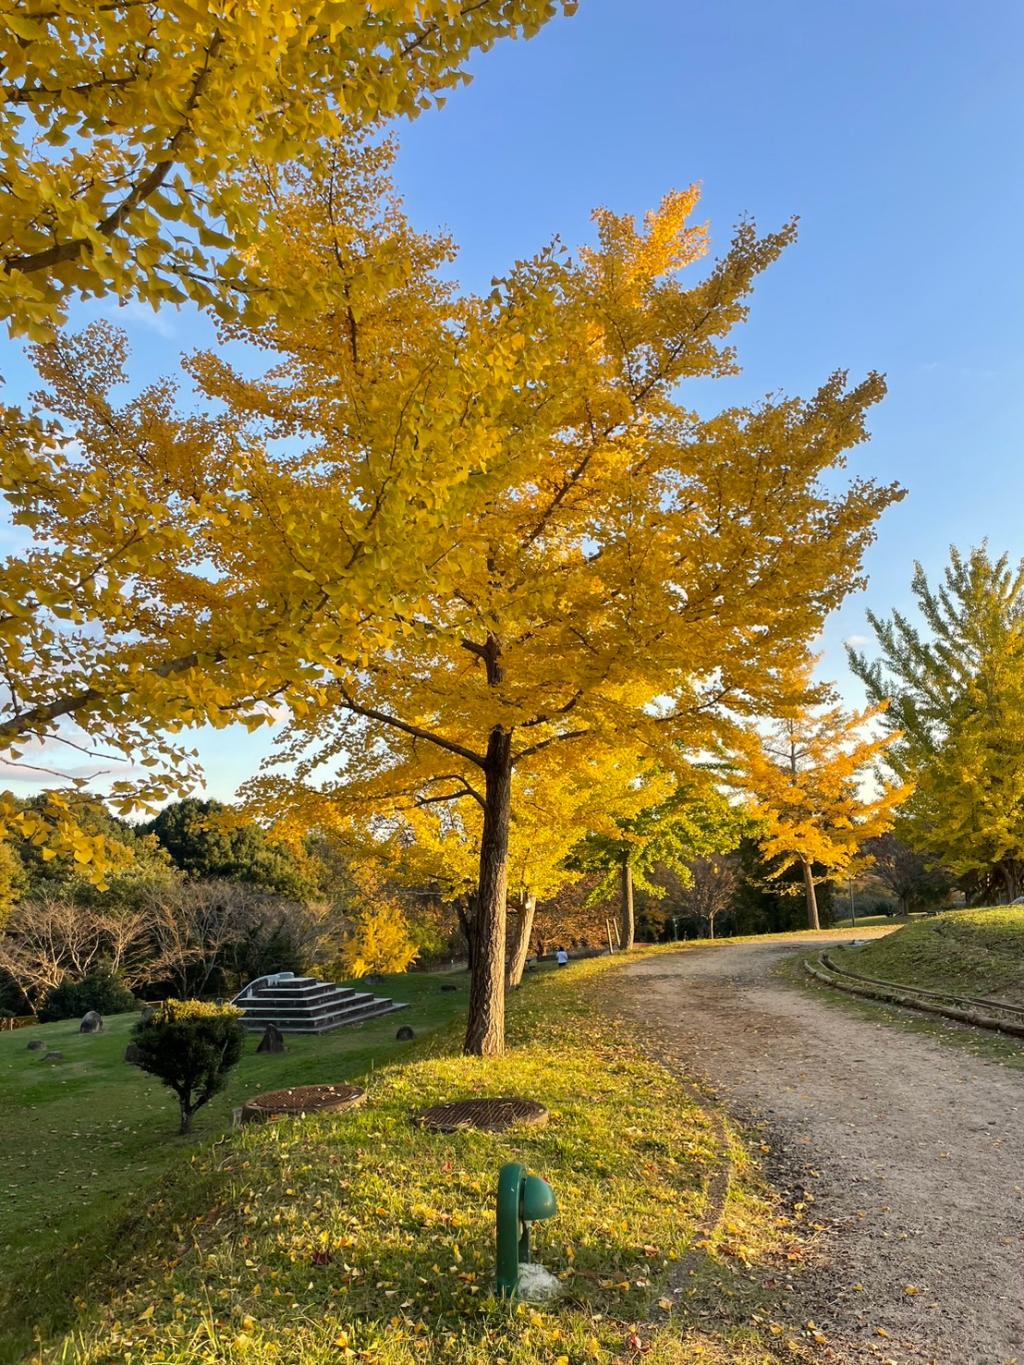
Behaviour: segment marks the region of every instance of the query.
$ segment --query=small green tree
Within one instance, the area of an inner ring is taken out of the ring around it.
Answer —
[[[237,1008],[194,1001],[168,1000],[153,1017],[135,1025],[132,1036],[138,1050],[136,1063],[141,1069],[155,1076],[178,1096],[181,1117],[180,1134],[190,1133],[194,1113],[224,1087],[228,1072],[242,1056],[244,1033]]]
[[[581,871],[604,874],[590,897],[594,903],[619,890],[620,900],[620,942],[623,950],[631,950],[635,939],[634,887],[639,888],[659,898],[665,895],[664,887],[650,879],[657,867],[675,872],[685,886],[690,881],[689,862],[698,857],[733,850],[749,822],[743,809],[731,805],[725,796],[708,780],[692,786],[681,785],[668,798],[627,819],[619,820],[616,835],[592,833],[577,847],[571,863]]]
[[[80,980],[67,979],[48,993],[44,1003],[38,1012],[38,1019],[42,1023],[78,1018],[91,1010],[105,1016],[132,1011],[135,1007],[135,996],[105,965],[101,965]]]
[[[849,650],[850,665],[873,703],[889,700],[880,720],[894,740],[884,754],[885,765],[900,779],[917,785],[900,821],[902,832],[915,851],[945,868],[973,895],[985,897],[1000,886],[1008,901],[1024,891],[1024,560],[1014,563],[1006,553],[995,558],[985,545],[964,554],[953,547],[941,581],[933,587],[919,562],[911,584],[919,621],[897,610],[886,619],[867,612],[880,652],[874,660],[855,650]]]

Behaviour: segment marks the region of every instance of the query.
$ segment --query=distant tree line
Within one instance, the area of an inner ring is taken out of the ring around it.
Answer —
[[[188,799],[169,806],[147,825],[133,826],[109,814],[98,800],[81,798],[74,813],[82,828],[103,835],[120,855],[102,889],[64,860],[46,859],[44,850],[25,843],[12,846],[4,889],[3,932],[0,936],[0,1008],[17,1014],[41,1007],[62,985],[95,976],[111,976],[138,995],[185,998],[234,993],[247,980],[273,970],[303,970],[344,936],[344,904],[338,887],[327,888],[324,868],[313,855],[275,845],[253,821],[239,820],[221,803]]]

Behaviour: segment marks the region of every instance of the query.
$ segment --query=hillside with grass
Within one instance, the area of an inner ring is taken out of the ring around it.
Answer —
[[[485,1064],[460,1055],[458,1023],[412,1045],[412,1051],[367,1075],[368,1103],[361,1111],[243,1128],[200,1145],[177,1142],[180,1157],[139,1185],[130,1210],[123,1206],[95,1256],[96,1225],[64,1238],[62,1284],[74,1287],[66,1313],[51,1293],[44,1327],[30,1359],[39,1365],[161,1361],[173,1365],[250,1360],[308,1365],[339,1361],[560,1363],[567,1365],[640,1358],[653,1362],[766,1362],[805,1359],[806,1331],[789,1326],[777,1286],[803,1256],[798,1214],[788,1216],[762,1181],[744,1143],[716,1108],[640,1051],[614,1018],[614,964],[600,958],[561,972],[537,972],[513,998],[508,1054]],[[564,1285],[564,1298],[546,1308],[498,1302],[493,1295],[494,1187],[499,1166],[513,1158],[549,1179],[557,1194],[559,1215],[538,1228],[536,1254]],[[511,1094],[537,1099],[551,1111],[547,1126],[497,1134],[424,1132],[410,1118],[428,1105],[451,1098]],[[256,1085],[325,1078],[325,1068],[297,1054],[273,1059],[275,1074],[240,1069],[218,1115]],[[143,1125],[155,1145],[165,1144],[175,1116],[165,1096],[148,1093]],[[14,1322],[25,1322],[12,1293],[7,1298],[7,1361],[16,1359]],[[121,1115],[133,1122],[144,1094],[135,1075]],[[140,1134],[119,1160],[126,1170],[145,1142]],[[80,1087],[81,1122],[97,1122]],[[337,1056],[330,1078],[354,1074]],[[35,1167],[40,1176],[58,1160],[52,1151]],[[39,1263],[16,1276],[32,1285]]]
[[[964,996],[996,999],[1024,1005],[1024,905],[999,908],[955,911],[911,923],[864,946],[835,953],[836,965],[881,980]]]
[[[137,1014],[108,1017],[102,1034],[80,1035],[76,1019],[0,1034],[0,1111],[3,1115],[3,1175],[0,1182],[0,1363],[20,1360],[30,1344],[35,1324],[53,1327],[67,1322],[86,1287],[123,1245],[134,1256],[133,1220],[166,1174],[189,1169],[191,1160],[230,1131],[232,1110],[253,1094],[296,1084],[348,1080],[405,1053],[409,1045],[395,1042],[396,1027],[407,1022],[425,1036],[464,1012],[468,986],[461,978],[455,991],[440,988],[454,983],[448,976],[419,974],[384,978],[380,991],[410,1006],[401,1013],[314,1038],[288,1035],[285,1055],[256,1054],[259,1033],[249,1036],[241,1063],[230,1073],[225,1090],[197,1115],[194,1141],[177,1137],[177,1101],[169,1090],[122,1059]],[[51,1050],[63,1054],[60,1061],[42,1061]],[[44,1042],[40,1051],[29,1051],[29,1042]]]

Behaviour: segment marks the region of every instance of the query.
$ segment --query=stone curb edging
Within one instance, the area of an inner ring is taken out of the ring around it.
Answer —
[[[869,982],[852,979],[841,980],[837,969],[828,965],[819,958],[817,964],[804,960],[804,970],[823,983],[845,992],[948,1018],[963,1023],[1017,1037],[1024,1037],[1024,1024],[1001,1020],[952,1005],[945,1006],[913,996],[914,988],[896,983]]]

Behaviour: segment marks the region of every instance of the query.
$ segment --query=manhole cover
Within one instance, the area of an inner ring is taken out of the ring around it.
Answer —
[[[241,1123],[260,1122],[280,1117],[339,1111],[358,1106],[365,1100],[365,1090],[357,1086],[320,1084],[303,1086],[262,1094],[246,1102],[242,1107]]]
[[[419,1126],[435,1131],[448,1132],[470,1128],[498,1133],[518,1124],[536,1126],[547,1122],[548,1112],[540,1103],[515,1097],[466,1100],[451,1102],[433,1107],[416,1116],[415,1121]]]

